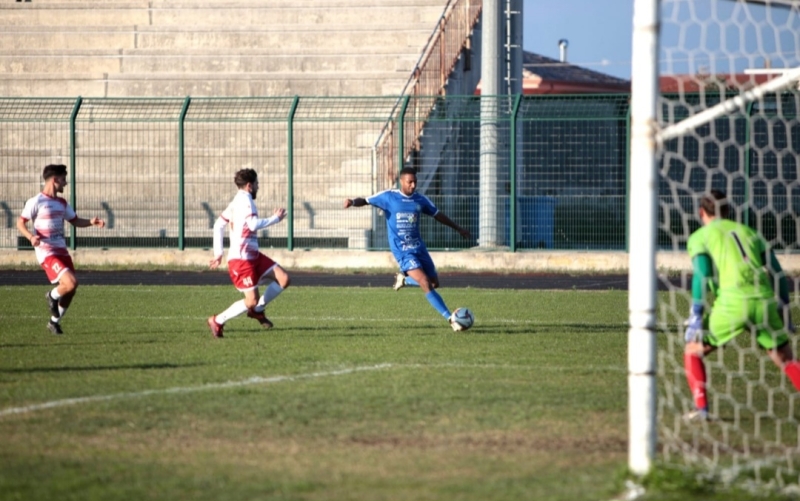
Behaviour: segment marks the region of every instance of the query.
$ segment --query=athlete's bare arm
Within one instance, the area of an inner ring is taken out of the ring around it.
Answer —
[[[365,198],[355,198],[353,199],[345,199],[344,204],[344,208],[346,209],[352,206],[357,207],[361,207],[367,205],[369,205]]]
[[[434,217],[435,220],[453,229],[459,233],[463,239],[467,239],[471,238],[470,232],[464,228],[461,227],[442,212],[438,212]]]
[[[17,227],[20,233],[28,240],[29,240],[32,246],[37,247],[40,243],[40,238],[38,235],[34,234],[28,229],[26,220],[20,217],[17,221]]]
[[[72,225],[76,227],[83,228],[92,226],[96,226],[102,229],[105,225],[105,221],[97,217],[94,217],[90,219],[76,218],[70,221],[69,221]]]

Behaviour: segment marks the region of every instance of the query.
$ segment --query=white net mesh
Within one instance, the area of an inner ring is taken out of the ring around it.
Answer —
[[[731,204],[731,218],[758,230],[789,272],[800,245],[798,238],[800,146],[800,96],[795,75],[800,64],[800,1],[663,0],[661,5],[659,117],[663,140],[658,152],[659,180],[658,249],[686,256],[687,238],[701,225],[698,214],[700,197],[714,188],[726,193]],[[660,451],[667,462],[697,466],[725,481],[740,479],[781,487],[800,483],[800,399],[791,381],[756,342],[756,325],[704,359],[707,378],[706,390],[711,421],[688,422],[685,415],[695,407],[684,370],[684,325],[692,300],[691,272],[685,271],[679,275],[659,278],[658,418]],[[796,305],[797,282],[789,276],[789,290]],[[790,345],[797,354],[796,337],[791,336]]]

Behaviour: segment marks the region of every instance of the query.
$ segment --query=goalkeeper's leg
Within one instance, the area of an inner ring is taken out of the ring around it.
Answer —
[[[706,393],[706,373],[703,358],[706,353],[712,351],[714,347],[698,342],[694,342],[686,344],[684,355],[684,362],[686,379],[694,402],[695,410],[706,415],[702,417],[707,417],[708,411],[708,407]]]
[[[796,390],[800,391],[800,362],[794,359],[794,356],[790,344],[787,339],[787,341],[781,345],[777,349],[767,350],[770,357],[777,366],[782,369],[792,383]]]
[[[796,361],[791,346],[789,336],[784,328],[783,312],[778,310],[774,305],[770,305],[767,319],[755,319],[768,324],[769,329],[760,330],[757,334],[757,341],[759,345],[766,349],[768,354],[772,360],[786,375],[792,383],[796,390],[800,391],[800,362]]]

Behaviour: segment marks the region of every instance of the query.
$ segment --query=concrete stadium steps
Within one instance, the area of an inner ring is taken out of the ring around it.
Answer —
[[[245,121],[203,121],[195,115],[198,121],[188,120],[184,126],[185,155],[189,158],[213,159],[227,157],[286,158],[288,151],[287,121],[249,123]],[[85,120],[91,115],[84,106],[77,119],[75,143],[79,157],[86,155],[136,156],[142,158],[152,156],[173,157],[178,154],[177,122],[179,107],[172,121],[139,119],[135,122],[121,120],[113,123],[126,124],[125,130],[100,125],[96,128]],[[382,130],[383,122],[347,121],[325,122],[294,121],[293,155],[297,158],[334,158],[369,156]],[[3,157],[16,156],[69,156],[69,117],[70,105],[58,122],[42,123],[38,121],[8,121],[11,125],[0,128],[0,139],[3,145]],[[144,155],[142,148],[148,148]]]
[[[417,54],[391,52],[367,54],[360,53],[346,54],[341,51],[318,52],[299,55],[273,50],[235,50],[221,49],[189,50],[176,54],[173,50],[159,49],[111,49],[75,50],[67,53],[51,49],[27,50],[0,50],[0,73],[166,73],[183,72],[187,73],[234,72],[256,73],[275,72],[349,72],[355,69],[362,69],[374,72],[402,72],[404,77],[410,73],[417,61]]]
[[[230,145],[220,134],[209,135],[187,132],[184,153],[186,169],[223,169],[223,173],[237,165],[269,163],[274,166],[286,167],[288,152],[286,143],[255,138],[247,144]],[[76,162],[80,165],[102,163],[108,166],[106,170],[115,173],[134,166],[156,162],[160,165],[176,166],[178,155],[176,132],[166,129],[157,139],[150,139],[146,143],[136,142],[126,143],[106,135],[91,140],[79,131],[76,152]],[[344,138],[322,138],[308,138],[304,141],[295,140],[293,154],[295,172],[325,175],[347,175],[351,173],[370,172],[372,152],[370,148],[349,148],[330,143],[347,140]],[[32,158],[69,158],[68,147],[44,149],[29,146],[26,141],[39,137],[47,139],[47,132],[36,135],[26,134],[22,137],[12,134],[4,137],[3,161],[8,162],[4,176],[21,169]],[[153,144],[158,138],[160,145]],[[207,136],[208,144],[202,142]]]
[[[323,74],[312,73],[251,75],[247,74],[126,74],[108,75],[105,80],[106,88],[106,96],[177,96],[188,95],[196,97],[209,96],[290,96],[294,95],[315,96],[350,96],[398,94],[407,80],[396,73],[368,73],[355,71],[348,73],[340,72],[336,78]]]
[[[249,73],[310,72],[338,74],[342,72],[350,72],[357,68],[368,68],[373,72],[399,72],[406,78],[417,61],[417,55],[401,54],[386,54],[386,57],[376,58],[374,54],[340,54],[332,58],[330,54],[306,55],[299,59],[295,54],[277,54],[258,50],[246,52],[219,51],[215,54],[210,54],[206,51],[186,51],[178,54],[170,50],[91,50],[57,51],[44,49],[25,51],[0,51],[0,72],[11,74],[30,73],[166,73]]]
[[[123,56],[120,49],[105,49],[66,51],[46,49],[42,50],[10,50],[0,49],[0,73],[7,74],[43,73],[63,74],[90,73],[94,72],[105,73],[121,72]]]
[[[85,2],[59,3],[43,3],[39,0],[35,0],[29,3],[23,2],[6,3],[0,4],[0,26],[76,26],[151,25],[151,13],[146,2],[113,2],[91,3]]]
[[[317,5],[290,5],[278,6],[273,2],[164,2],[95,2],[43,3],[39,0],[26,5],[8,3],[0,4],[0,25],[7,26],[35,25],[40,26],[64,26],[75,25],[88,26],[119,25],[186,26],[255,25],[278,24],[308,25],[378,23],[390,18],[394,23],[424,23],[428,25],[442,14],[442,2],[416,2],[411,5],[398,4],[372,5],[368,2],[358,5],[327,6],[322,9]]]
[[[396,72],[373,73],[353,71],[337,73],[337,78],[327,74],[310,73],[240,74],[210,73],[160,73],[126,74],[98,73],[62,74],[44,73],[0,74],[0,95],[11,97],[48,96],[121,97],[188,96],[198,97],[231,96],[243,97],[304,95],[309,96],[353,96],[398,94],[407,80],[405,76]]]
[[[329,28],[313,25],[279,25],[267,27],[166,27],[122,25],[104,26],[3,26],[0,35],[0,45],[4,50],[57,49],[61,50],[74,49],[92,50],[100,47],[120,49],[245,49],[260,49],[281,48],[288,53],[296,49],[325,46],[350,50],[355,46],[365,50],[375,46],[389,46],[397,48],[421,50],[432,29],[423,25],[412,28],[399,29],[395,24],[338,26]]]
[[[87,218],[97,216],[109,220],[117,227],[144,226],[143,221],[175,221],[178,215],[177,189],[172,187],[159,196],[149,192],[144,196],[134,194],[128,195],[113,193],[98,194],[99,189],[82,190],[77,209],[79,216]],[[294,205],[294,224],[296,229],[356,229],[370,226],[372,210],[344,210],[343,205],[344,198],[326,199],[296,201]],[[194,226],[209,229],[228,204],[235,193],[235,186],[231,183],[230,190],[217,186],[214,191],[213,198],[186,196],[184,212],[187,222],[191,221]],[[6,194],[0,195],[0,205],[9,207],[15,220],[27,200],[37,191],[26,185],[27,190],[23,197],[7,197]],[[270,217],[274,208],[281,207],[286,208],[285,193],[282,199],[271,199],[260,192],[256,202],[261,218]]]
[[[381,24],[379,25],[339,25],[327,28],[314,25],[278,25],[260,28],[250,27],[167,27],[145,26],[136,27],[136,48],[171,48],[180,49],[203,48],[227,48],[231,49],[281,47],[288,51],[311,46],[349,47],[358,46],[365,50],[372,46],[385,45],[404,48],[411,47],[421,50],[432,29],[423,25],[413,28],[405,27],[400,31],[395,24]]]
[[[52,27],[26,26],[3,26],[0,32],[0,48],[5,51],[14,50],[46,49],[63,50],[91,50],[99,47],[119,49],[132,49],[136,47],[136,39],[137,33],[133,26],[60,26],[56,28]]]
[[[178,157],[138,157],[134,155],[111,155],[95,156],[77,155],[75,172],[70,175],[70,182],[77,179],[80,183],[80,196],[89,199],[110,199],[123,200],[129,197],[140,197],[143,192],[148,196],[169,199],[177,197]],[[362,157],[357,159],[332,159],[325,162],[314,159],[300,159],[295,163],[293,182],[295,200],[313,204],[332,202],[336,207],[346,198],[371,195],[376,189],[370,159]],[[233,173],[240,168],[252,167],[257,170],[262,181],[260,195],[262,199],[278,202],[287,200],[287,174],[284,158],[265,157],[254,159],[248,156],[239,162],[232,157],[228,159],[187,160],[184,171],[186,200],[218,200],[221,193],[234,190],[232,181]],[[36,157],[19,157],[20,161],[2,162],[4,193],[0,194],[3,199],[26,200],[33,186],[38,186],[42,162],[27,159]],[[111,176],[116,182],[109,187],[107,181]]]
[[[35,0],[0,4],[0,95],[12,97],[123,97],[392,96],[400,93],[443,11],[447,0],[117,0],[102,2],[82,0]],[[160,182],[177,168],[177,134],[170,134],[172,123],[154,122],[148,134],[146,124],[125,124],[125,132],[107,131],[84,122],[78,124],[76,174],[80,180],[80,215],[93,216],[88,200],[106,200],[115,214],[115,228],[102,232],[102,236],[175,236],[177,181]],[[372,148],[384,123],[356,122],[295,123],[294,152],[295,237],[346,238],[352,247],[366,248],[374,210],[342,210],[344,197],[366,196],[373,193]],[[186,236],[210,237],[208,209],[221,211],[233,193],[232,172],[241,167],[257,168],[263,182],[257,202],[262,211],[287,199],[285,178],[287,138],[279,123],[265,125],[248,136],[246,124],[226,124],[235,134],[223,134],[218,123],[186,122]],[[1,161],[6,179],[20,179],[6,185],[26,193],[0,193],[0,201],[24,202],[38,179],[43,159],[68,162],[63,126],[15,123],[12,133],[0,132],[5,146]],[[286,223],[269,228],[269,236],[285,237]],[[138,206],[124,209],[122,201],[134,200]],[[109,173],[117,180],[112,187],[107,184]],[[142,215],[141,203],[149,209]]]
[[[220,7],[242,4],[257,6],[265,4],[265,0],[110,0],[108,4],[139,4],[145,7],[149,5],[155,7],[189,5],[216,5]],[[410,6],[427,4],[431,5],[442,3],[435,0],[361,0],[359,4],[374,6],[391,5],[410,5]],[[305,7],[315,7],[319,8],[320,4],[319,0],[268,0],[270,6],[283,8],[300,6]],[[63,5],[86,4],[88,0],[36,0],[28,3],[32,5]],[[353,0],[324,0],[324,7],[346,7],[354,4]],[[14,0],[7,0],[10,5]]]
[[[372,8],[397,6],[418,8],[422,6],[435,6],[444,7],[445,0],[362,0],[358,1],[350,0],[112,0],[100,3],[91,3],[87,0],[34,0],[30,2],[14,2],[10,0],[6,0],[8,5],[21,9],[46,6],[60,6],[85,5],[89,3],[95,8],[101,5],[117,6],[122,5],[137,5],[143,8],[156,8],[207,7],[228,8],[236,6],[242,6],[263,7],[267,2],[270,8],[315,8],[319,10],[331,8],[353,8],[353,6],[367,6]]]
[[[417,60],[417,55],[401,54],[386,54],[387,57],[376,58],[374,54],[342,54],[332,57],[328,54],[322,55],[306,55],[299,59],[296,54],[284,54],[278,55],[261,53],[254,51],[247,54],[229,52],[225,54],[211,55],[206,52],[199,54],[187,54],[185,51],[178,55],[160,52],[148,54],[143,50],[135,52],[118,55],[120,62],[118,71],[122,73],[162,73],[166,72],[199,73],[219,72],[226,73],[262,73],[266,72],[281,73],[306,72],[338,74],[351,72],[358,68],[368,68],[370,72],[399,72],[402,78],[407,79]],[[0,68],[2,68],[2,58],[0,54]]]
[[[107,2],[37,0],[33,2],[7,2],[0,5],[0,95],[21,96],[148,97],[189,95],[198,96],[289,96],[397,95],[404,86],[447,1],[443,0],[205,0],[122,0]]]
[[[135,234],[136,230],[158,230],[168,228],[177,229],[178,206],[176,197],[155,199],[149,198],[104,199],[93,202],[82,202],[77,210],[81,217],[101,217],[110,225],[108,229]],[[372,219],[372,210],[344,210],[342,201],[329,201],[307,202],[295,204],[294,213],[294,231],[316,230],[349,232],[370,227]],[[214,202],[187,200],[184,211],[186,229],[191,228],[202,236],[211,236],[212,225],[230,200]],[[259,209],[260,217],[267,218],[272,214],[272,205],[279,206],[286,204],[272,204],[260,196],[256,202]],[[286,220],[266,230],[285,237],[288,225]],[[232,197],[234,192],[232,189],[228,195]]]

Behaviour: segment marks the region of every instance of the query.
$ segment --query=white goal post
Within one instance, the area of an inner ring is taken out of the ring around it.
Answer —
[[[638,69],[631,82],[630,206],[629,217],[630,238],[629,255],[629,325],[628,344],[629,422],[629,469],[638,476],[649,472],[653,464],[656,445],[656,283],[656,138],[657,129],[656,108],[658,93],[658,36],[659,0],[635,0],[633,14],[632,68]]]
[[[683,378],[683,325],[691,299],[691,271],[684,270],[674,277],[659,276],[656,257],[662,252],[686,255],[686,240],[697,227],[698,199],[712,188],[726,192],[734,208],[734,218],[757,229],[778,255],[800,252],[800,85],[800,0],[634,0],[633,19],[631,100],[630,109],[630,205],[628,373],[629,399],[629,470],[638,476],[650,472],[658,460],[709,469],[712,475],[734,476],[743,471],[756,472],[749,478],[780,487],[800,483],[800,422],[800,395],[750,337],[746,332],[707,361],[709,402],[722,417],[714,424],[687,425],[678,417],[693,400]],[[797,341],[790,341],[797,356]],[[798,286],[791,280],[790,292]]]

